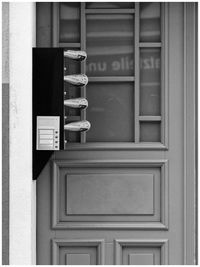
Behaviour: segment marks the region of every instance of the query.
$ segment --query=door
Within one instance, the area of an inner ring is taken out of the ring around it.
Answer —
[[[82,133],[65,132],[66,143],[64,151],[55,152],[37,180],[37,264],[90,265],[106,264],[133,265],[195,264],[195,108],[195,82],[194,78],[195,66],[191,58],[195,55],[195,46],[191,50],[190,41],[194,46],[195,28],[195,9],[193,4],[173,3],[145,3],[121,2],[103,3],[90,2],[86,3],[37,3],[37,46],[51,46],[86,51],[88,55],[87,61],[66,66],[69,74],[86,73],[89,78],[88,86],[81,88],[71,87],[65,91],[65,98],[87,97],[89,105],[86,110],[65,109],[65,123],[86,119],[91,122],[91,130]]]

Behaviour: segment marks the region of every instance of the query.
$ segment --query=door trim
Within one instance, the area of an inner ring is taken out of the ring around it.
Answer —
[[[197,3],[191,3],[184,3],[184,112],[184,182],[184,251],[184,264],[188,265],[193,264],[197,264],[197,143],[198,145],[197,136],[197,91],[198,87],[197,82],[197,37],[198,39],[197,27],[198,23],[197,18],[197,14],[198,8]]]

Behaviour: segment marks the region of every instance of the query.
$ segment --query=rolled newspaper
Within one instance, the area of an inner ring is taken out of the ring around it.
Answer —
[[[82,61],[86,60],[87,56],[87,55],[85,51],[81,51],[67,50],[68,51],[64,51],[64,57],[65,57],[78,61]]]
[[[84,74],[76,74],[74,75],[65,75],[64,77],[64,81],[76,86],[86,86],[88,82],[88,77]]]
[[[88,103],[87,99],[83,98],[72,98],[74,99],[70,99],[64,100],[64,105],[68,107],[75,108],[83,109],[88,107]]]
[[[80,132],[87,131],[89,130],[91,126],[90,122],[89,122],[86,120],[82,121],[81,121],[69,123],[65,125],[64,124],[64,129],[70,131]]]

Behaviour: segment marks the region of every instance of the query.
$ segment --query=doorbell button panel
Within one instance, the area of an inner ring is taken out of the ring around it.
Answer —
[[[60,134],[60,117],[58,116],[37,116],[37,145],[36,149],[39,150],[59,150],[60,148],[60,142],[59,138]]]

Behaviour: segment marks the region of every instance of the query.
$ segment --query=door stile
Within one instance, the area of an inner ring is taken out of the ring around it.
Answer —
[[[169,140],[168,139],[169,135],[168,122],[168,115],[169,99],[168,92],[169,94],[168,81],[169,77],[168,76],[168,69],[169,53],[168,38],[169,32],[168,23],[169,17],[168,19],[169,13],[168,15],[169,9],[169,4],[165,2],[165,5],[161,5],[161,44],[162,42],[161,51],[161,141],[165,146],[167,150],[168,148],[168,144]]]
[[[139,86],[140,80],[139,82],[140,77],[140,73],[139,50],[139,3],[135,3],[135,143],[139,143],[139,138],[140,134],[139,123]]]

